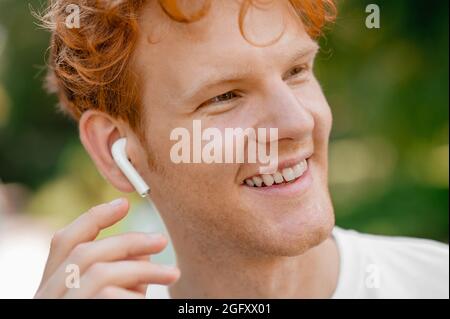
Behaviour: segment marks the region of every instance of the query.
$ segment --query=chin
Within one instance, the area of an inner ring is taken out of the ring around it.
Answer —
[[[296,225],[295,233],[293,230],[293,226],[289,224],[289,228],[285,231],[281,227],[273,237],[277,237],[276,239],[272,237],[272,249],[274,253],[280,256],[295,256],[303,254],[312,248],[320,244],[330,237],[334,224],[334,217],[333,213],[329,213],[326,217],[324,216],[309,223]]]
[[[248,220],[243,224],[247,224],[246,230],[252,235],[248,243],[255,246],[255,250],[265,254],[285,256],[293,256],[301,254],[318,245],[330,237],[335,221],[333,208],[324,172],[323,165],[319,165],[313,158],[304,159],[306,163],[292,181],[269,185],[271,186],[246,184],[241,185],[239,191],[243,205],[246,209],[245,216],[251,216],[253,220]]]
[[[328,193],[322,198],[316,198],[310,201],[307,200],[283,209],[284,206],[260,208],[260,214],[258,219],[255,215],[255,220],[258,220],[258,224],[253,227],[253,239],[247,242],[252,243],[253,249],[261,254],[276,256],[297,256],[320,244],[331,236],[332,231],[335,224],[334,211]]]

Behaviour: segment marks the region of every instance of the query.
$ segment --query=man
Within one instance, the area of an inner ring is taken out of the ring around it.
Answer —
[[[68,28],[66,8],[70,1],[53,1],[47,17],[52,29],[52,50],[49,84],[58,94],[63,108],[78,120],[81,141],[102,175],[120,191],[133,192],[132,186],[116,165],[110,153],[111,145],[120,137],[127,137],[127,153],[134,166],[151,187],[151,198],[164,219],[177,255],[177,267],[164,267],[150,263],[149,256],[162,250],[167,242],[162,236],[132,233],[94,241],[99,231],[124,217],[128,209],[127,200],[121,199],[95,207],[55,235],[43,279],[36,298],[143,298],[147,284],[171,285],[165,295],[174,298],[399,298],[431,297],[448,298],[448,246],[425,240],[387,238],[360,234],[334,227],[334,216],[327,183],[328,140],[332,121],[330,109],[312,70],[318,46],[315,41],[324,25],[334,17],[334,4],[332,0],[268,1],[196,1],[193,7],[183,6],[183,1],[80,1],[80,28]],[[261,172],[261,162],[206,163],[175,162],[170,155],[174,143],[170,134],[177,128],[192,130],[194,121],[201,121],[203,128],[215,128],[222,133],[228,128],[277,129],[277,137],[269,136],[257,140],[258,146],[277,142],[277,165],[270,174]],[[78,265],[81,275],[80,288],[71,290],[65,283],[67,265]]]

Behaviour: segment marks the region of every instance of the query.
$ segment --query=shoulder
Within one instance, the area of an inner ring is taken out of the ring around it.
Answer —
[[[360,297],[375,298],[449,298],[449,249],[448,245],[435,241],[424,239],[401,237],[392,237],[376,235],[364,234],[351,230],[346,230],[336,227],[333,232],[333,236],[337,242],[341,257],[341,274],[344,280],[350,281],[356,287]],[[355,278],[351,279],[348,270],[352,273]]]

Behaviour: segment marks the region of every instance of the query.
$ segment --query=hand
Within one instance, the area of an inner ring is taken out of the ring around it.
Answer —
[[[101,230],[114,224],[126,216],[129,206],[127,199],[119,199],[106,204],[102,204],[92,208],[66,227],[56,232],[52,240],[49,255],[41,283],[34,298],[144,298],[149,283],[167,285],[176,281],[180,274],[179,270],[175,267],[154,264],[150,263],[150,255],[162,251],[167,244],[167,240],[162,234],[128,233],[94,241]],[[76,265],[80,271],[79,288],[67,288],[66,279],[69,275],[66,271],[67,265]]]

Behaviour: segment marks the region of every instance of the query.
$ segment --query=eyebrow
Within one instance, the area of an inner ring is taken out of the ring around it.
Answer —
[[[226,84],[236,83],[245,79],[248,75],[252,73],[253,67],[251,64],[247,64],[244,68],[227,73],[221,73],[219,76],[213,75],[205,78],[201,80],[183,94],[182,95],[182,99],[191,99],[198,94],[198,92],[212,88],[218,86]],[[296,50],[294,54],[290,54],[286,56],[287,64],[289,66],[295,64],[296,62],[309,56],[315,56],[319,50],[319,46],[315,43],[306,47],[302,47]]]
[[[305,58],[306,57],[312,56],[313,57],[317,54],[319,50],[319,46],[314,42],[315,43],[311,45],[306,48],[301,48],[294,52],[296,53],[290,57],[292,58],[288,58],[288,65],[292,65],[298,61]]]

